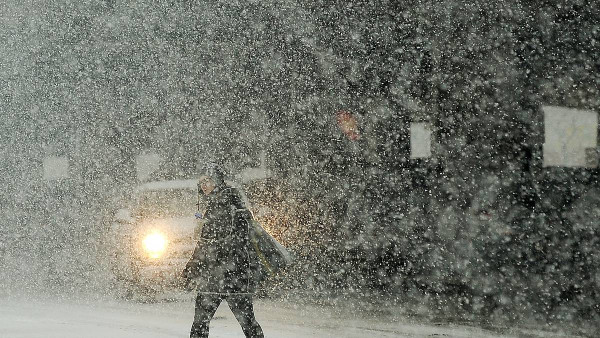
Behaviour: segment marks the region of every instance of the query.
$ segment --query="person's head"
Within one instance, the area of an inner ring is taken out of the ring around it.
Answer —
[[[220,167],[213,163],[207,163],[204,167],[201,175],[199,181],[199,187],[204,193],[206,195],[210,194],[214,189],[221,186],[225,184],[224,179],[224,174]]]
[[[198,186],[201,191],[206,195],[208,195],[213,191],[216,186],[215,182],[209,177],[205,175],[201,175],[203,176],[200,176]]]

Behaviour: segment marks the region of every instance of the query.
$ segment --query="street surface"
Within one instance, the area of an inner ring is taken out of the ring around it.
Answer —
[[[131,338],[188,337],[193,315],[193,303],[191,299],[168,302],[148,303],[102,300],[93,301],[73,300],[57,301],[48,299],[37,302],[12,299],[3,299],[0,303],[0,338],[71,338],[94,337]],[[535,330],[486,330],[479,328],[449,324],[426,324],[405,320],[348,315],[342,315],[340,311],[335,311],[331,308],[311,305],[296,306],[290,303],[268,300],[258,300],[255,306],[257,318],[263,328],[266,337],[279,338],[323,337],[373,338],[392,337],[474,337],[478,338],[521,337],[569,337],[571,336]],[[242,332],[228,307],[223,303],[218,310],[212,323],[210,337],[215,338],[243,337]]]

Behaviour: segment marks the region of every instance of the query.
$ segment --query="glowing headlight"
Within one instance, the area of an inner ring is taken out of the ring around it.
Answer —
[[[161,256],[164,252],[166,248],[167,242],[166,238],[162,234],[154,232],[145,237],[143,241],[143,245],[150,258],[157,258]]]

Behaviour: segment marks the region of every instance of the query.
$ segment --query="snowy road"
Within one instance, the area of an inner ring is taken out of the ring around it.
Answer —
[[[188,337],[188,331],[193,315],[193,304],[191,300],[175,302],[149,304],[103,301],[90,302],[56,301],[42,301],[37,304],[15,300],[3,300],[0,304],[0,338],[34,338],[38,337],[51,338],[63,338],[100,337],[129,338]],[[259,300],[256,305],[257,318],[263,327],[266,337],[279,338],[324,337],[374,338],[385,337],[546,337],[567,337],[562,335],[544,333],[540,331],[524,333],[500,334],[473,327],[449,325],[427,325],[398,321],[371,319],[358,319],[334,314],[325,308],[310,306],[297,306],[287,303]],[[211,337],[216,338],[244,337],[241,330],[227,306],[223,304],[219,309],[211,325]]]

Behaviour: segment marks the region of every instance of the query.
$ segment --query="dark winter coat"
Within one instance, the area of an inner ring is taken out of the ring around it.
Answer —
[[[186,266],[185,276],[196,280],[198,292],[226,294],[251,293],[254,289],[252,271],[255,264],[255,258],[250,256],[254,253],[250,248],[248,223],[244,216],[248,212],[241,198],[240,192],[236,189],[226,185],[220,185],[208,196],[208,205],[204,215],[206,221],[202,228],[201,237],[197,244],[191,259]]]

